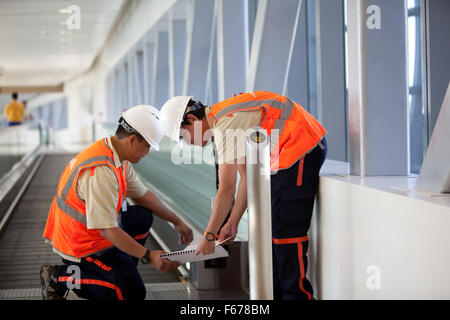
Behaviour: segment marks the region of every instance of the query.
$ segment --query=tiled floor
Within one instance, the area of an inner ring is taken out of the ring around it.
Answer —
[[[206,290],[197,290],[193,285],[188,282],[172,282],[168,283],[164,283],[146,284],[147,293],[146,300],[248,300],[248,294],[239,289]],[[40,288],[23,288],[21,289],[16,289],[0,290],[0,300],[41,300],[41,292]],[[72,292],[70,292],[67,297],[68,300],[81,300]]]

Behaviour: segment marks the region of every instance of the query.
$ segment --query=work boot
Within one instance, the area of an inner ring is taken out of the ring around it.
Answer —
[[[65,296],[68,291],[67,287],[63,284],[58,282],[56,274],[58,270],[58,265],[42,265],[40,271],[40,275],[42,290],[42,300],[66,300]]]

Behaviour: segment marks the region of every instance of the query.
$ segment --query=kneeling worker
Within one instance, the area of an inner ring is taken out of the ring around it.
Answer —
[[[152,214],[172,223],[179,234],[179,243],[190,243],[193,239],[192,230],[173,212],[166,207],[153,193],[146,189],[133,170],[131,163],[138,163],[140,159],[149,153],[150,147],[158,151],[162,133],[158,117],[159,111],[154,107],[142,105],[131,108],[124,112],[115,135],[95,142],[72,159],[61,175],[56,194],[52,202],[43,237],[53,244],[54,251],[62,257],[64,265],[43,265],[40,272],[43,299],[54,300],[63,299],[69,288],[82,298],[107,300],[144,299],[146,294],[144,283],[137,269],[138,259],[164,273],[174,270],[179,264],[160,258],[163,251],[157,250],[150,251],[144,246],[153,220]],[[126,207],[126,197],[132,198],[138,205]]]

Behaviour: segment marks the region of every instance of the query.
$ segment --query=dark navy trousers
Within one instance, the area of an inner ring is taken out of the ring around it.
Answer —
[[[307,235],[310,225],[314,203],[319,181],[319,171],[326,157],[327,149],[326,139],[324,137],[321,143],[323,147],[318,146],[299,160],[289,169],[281,170],[276,174],[271,176],[272,227],[273,275],[274,299],[297,300],[310,300],[313,296],[313,287],[306,277],[307,269],[307,253],[309,241]]]
[[[137,269],[138,259],[127,254],[115,247],[113,247],[100,254],[95,254],[81,259],[81,262],[77,263],[63,259],[64,265],[59,266],[58,281],[66,284],[68,288],[73,290],[80,297],[92,300],[141,300],[145,299],[146,291],[143,281]],[[127,212],[121,212],[119,216],[119,226],[139,243],[144,245],[149,233],[153,220],[152,212],[141,206],[128,206]]]

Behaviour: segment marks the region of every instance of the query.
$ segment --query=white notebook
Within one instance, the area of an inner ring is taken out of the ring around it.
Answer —
[[[197,248],[197,244],[187,246],[184,250],[166,253],[161,255],[161,257],[171,261],[175,261],[180,263],[193,262],[207,260],[211,259],[224,257],[228,257],[228,252],[220,245],[229,239],[227,239],[219,243],[216,243],[215,250],[214,254],[202,255],[204,254],[195,255]]]

